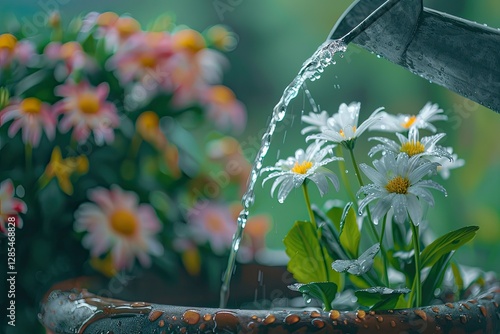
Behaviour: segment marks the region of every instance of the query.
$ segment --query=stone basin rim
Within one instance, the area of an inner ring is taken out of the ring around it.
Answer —
[[[495,282],[476,297],[458,302],[427,306],[417,308],[382,311],[333,311],[285,309],[259,310],[225,309],[166,305],[142,302],[129,302],[101,297],[84,290],[62,291],[52,291],[49,296],[42,304],[39,318],[45,327],[56,333],[144,333],[292,333],[297,331],[340,334],[355,333],[436,333],[500,333],[500,282]]]

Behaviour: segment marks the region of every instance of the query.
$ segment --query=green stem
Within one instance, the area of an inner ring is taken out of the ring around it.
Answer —
[[[363,187],[364,185],[358,165],[356,161],[353,149],[349,149],[351,159],[355,172],[357,178],[359,183],[360,187]],[[371,217],[371,213],[368,206],[366,207],[367,211],[367,214],[370,222],[369,227],[371,233],[374,240],[376,241],[380,240],[380,237],[373,223],[373,221]],[[381,246],[380,244],[381,248],[382,250],[382,244]],[[356,200],[355,203],[357,203]]]
[[[384,272],[383,282],[389,287],[389,282],[387,268],[387,253],[383,244],[383,240],[385,232],[386,222],[386,217],[384,217],[382,227],[381,235],[379,235],[374,225],[369,207],[367,205],[366,210],[369,221],[369,229],[372,235],[372,238],[378,242],[380,246],[381,254],[383,262]],[[360,187],[363,187],[364,185],[360,171],[354,154],[354,150],[350,147],[349,150],[351,159]]]
[[[338,163],[339,170],[341,178],[347,193],[349,197],[353,203],[356,203],[356,198],[351,188],[351,186],[346,173],[347,169],[345,164],[345,160],[339,160]],[[342,149],[340,145],[336,147],[336,155],[343,158],[344,156]]]
[[[309,214],[310,220],[316,228],[316,223],[313,211],[311,205],[307,188],[307,185],[305,181],[302,185],[303,192],[307,208]]]
[[[421,307],[422,295],[421,285],[420,272],[421,271],[420,264],[420,252],[419,233],[419,229],[417,225],[416,227],[410,219],[410,223],[412,230],[412,236],[414,251],[415,267],[415,271],[414,285],[415,289],[412,289],[412,293],[410,297],[415,293],[415,307]],[[411,303],[411,298],[409,302]]]
[[[388,287],[389,287],[388,268],[387,257],[384,249],[382,252],[383,256],[382,255],[383,261],[383,278],[384,284]],[[383,249],[383,239],[385,235],[385,234],[387,215],[385,215],[383,219],[381,233],[380,237],[379,242],[381,249]]]
[[[327,263],[324,248],[321,242],[322,235],[321,233],[321,229],[317,226],[313,211],[311,205],[307,188],[307,182],[304,182],[302,185],[303,192],[306,204],[311,222],[314,226],[317,232],[317,239],[321,252],[324,268],[325,269],[326,281],[330,282],[330,278],[329,267],[330,263]]]
[[[26,169],[27,173],[30,173],[32,169],[32,148],[31,144],[27,143],[26,145],[25,143],[25,157]]]

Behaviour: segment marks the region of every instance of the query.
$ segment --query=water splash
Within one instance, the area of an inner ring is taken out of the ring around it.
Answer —
[[[249,213],[249,209],[253,204],[255,200],[254,189],[261,170],[263,166],[263,161],[269,149],[276,126],[285,117],[287,108],[290,103],[297,95],[304,82],[308,79],[312,81],[319,79],[325,68],[334,62],[333,58],[335,54],[346,50],[346,44],[341,40],[328,40],[319,47],[309,59],[304,62],[298,74],[293,80],[285,89],[277,105],[274,107],[271,119],[261,141],[261,146],[258,152],[248,179],[247,188],[242,198],[242,203],[243,207],[237,219],[237,229],[233,237],[230,253],[226,270],[223,276],[223,281],[220,294],[220,307],[225,308],[229,295],[229,290],[230,282],[234,269],[236,257]]]

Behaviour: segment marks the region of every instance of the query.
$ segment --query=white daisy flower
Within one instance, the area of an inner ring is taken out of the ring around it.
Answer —
[[[320,113],[310,112],[309,115],[302,115],[301,121],[305,123],[310,124],[310,125],[306,127],[301,130],[301,133],[304,134],[315,131],[320,131],[321,127],[325,126],[326,125],[329,118],[329,115],[327,111],[323,111]]]
[[[432,157],[431,160],[440,164],[437,169],[438,172],[443,179],[448,179],[450,175],[450,170],[464,166],[466,160],[462,159],[458,159],[458,158],[457,154],[453,154],[453,149],[454,148],[450,147],[445,148],[450,155],[452,160],[442,157]]]
[[[427,188],[439,190],[446,194],[446,190],[442,186],[435,182],[430,180],[422,180],[423,177],[430,174],[435,174],[439,163],[422,160],[418,155],[410,157],[405,153],[400,153],[396,156],[392,151],[388,151],[380,160],[375,160],[373,164],[375,168],[370,167],[365,164],[360,164],[360,168],[364,173],[373,183],[360,188],[357,195],[363,193],[367,196],[359,202],[359,211],[362,212],[367,205],[373,201],[378,201],[375,205],[371,207],[371,215],[374,223],[377,224],[389,210],[394,209],[394,220],[399,223],[404,223],[409,217],[415,225],[419,225],[422,220],[422,209],[420,201],[425,200],[430,206],[434,206],[434,200],[432,195]]]
[[[391,151],[397,154],[401,152],[405,153],[410,157],[417,155],[424,156],[432,156],[441,158],[445,158],[449,160],[453,159],[450,153],[442,146],[436,145],[439,140],[443,138],[446,134],[442,133],[431,136],[424,137],[420,140],[418,128],[411,128],[408,134],[408,138],[399,133],[395,133],[400,142],[399,144],[392,140],[384,137],[373,137],[368,140],[375,140],[382,143],[375,146],[370,150],[368,154],[370,157],[379,152],[384,152]]]
[[[282,204],[293,188],[298,188],[303,184],[306,179],[313,181],[317,186],[322,197],[328,190],[328,179],[338,191],[339,181],[336,175],[330,170],[322,166],[336,160],[343,160],[342,158],[331,156],[331,152],[334,145],[330,145],[323,147],[324,141],[317,141],[307,147],[306,151],[301,149],[297,150],[294,157],[290,157],[285,160],[281,159],[272,167],[264,168],[262,172],[272,171],[263,181],[262,185],[272,178],[276,178],[271,189],[271,197],[279,185],[278,200]]]
[[[334,143],[341,143],[351,149],[355,143],[355,139],[358,137],[371,126],[380,120],[378,113],[384,108],[379,108],[373,112],[367,120],[365,120],[358,128],[358,123],[360,108],[360,103],[356,102],[352,102],[350,105],[342,104],[340,105],[338,113],[329,118],[324,126],[320,127],[320,133],[306,137],[307,141],[314,139],[330,141]]]
[[[380,113],[381,121],[371,125],[369,129],[390,132],[402,132],[410,130],[412,128],[427,129],[433,132],[437,131],[436,127],[430,122],[449,119],[446,115],[442,114],[443,110],[436,104],[428,102],[420,111],[417,115],[400,114],[396,115],[392,115],[385,112]]]

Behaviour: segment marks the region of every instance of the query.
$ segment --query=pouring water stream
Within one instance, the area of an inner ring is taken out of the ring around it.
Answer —
[[[223,276],[223,281],[220,293],[220,308],[226,307],[227,302],[229,295],[229,289],[231,278],[235,268],[235,263],[245,225],[249,214],[249,210],[255,200],[254,189],[263,165],[263,161],[269,149],[271,142],[277,123],[284,119],[288,105],[297,95],[304,82],[309,79],[313,81],[319,78],[326,67],[333,63],[333,58],[335,54],[346,50],[346,44],[340,39],[327,41],[320,46],[309,59],[304,62],[298,74],[294,79],[285,89],[278,103],[274,108],[271,118],[261,141],[261,146],[258,152],[248,179],[247,188],[242,198],[242,203],[243,207],[237,219],[237,229],[233,237],[230,253],[226,270]]]

